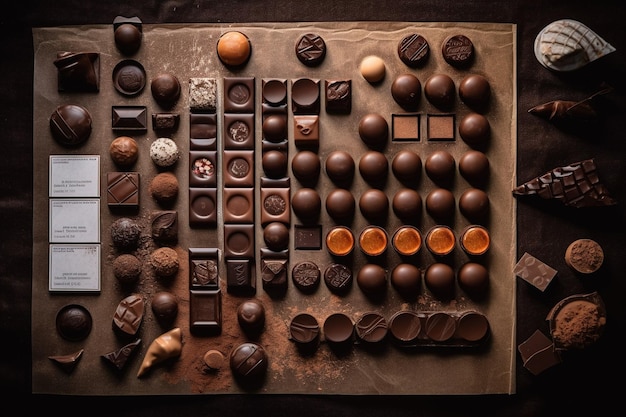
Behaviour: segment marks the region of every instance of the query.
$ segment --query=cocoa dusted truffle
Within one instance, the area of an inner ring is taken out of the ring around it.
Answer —
[[[151,92],[154,99],[161,105],[165,107],[169,107],[173,106],[180,96],[181,90],[181,85],[179,80],[174,74],[168,73],[161,73],[151,80]]]
[[[131,254],[120,254],[113,262],[113,269],[114,275],[121,284],[133,284],[137,281],[142,271],[142,262],[135,256]]]
[[[580,274],[592,274],[600,269],[604,261],[604,253],[601,246],[596,241],[589,239],[577,239],[570,244],[566,250],[565,255],[565,261],[567,265]]]
[[[161,204],[171,204],[178,197],[179,187],[178,180],[174,174],[170,172],[164,172],[156,175],[150,183],[149,190],[154,199]]]
[[[114,221],[111,225],[110,230],[113,243],[116,247],[122,250],[131,250],[136,248],[139,242],[141,232],[141,228],[138,223],[130,218],[123,217]]]
[[[160,277],[170,277],[176,274],[179,268],[179,258],[177,252],[173,249],[169,247],[161,247],[152,252],[150,259],[150,263],[153,268],[155,273]]]
[[[429,102],[439,109],[442,110],[450,110],[454,104],[456,91],[454,82],[451,77],[445,74],[434,74],[427,79],[424,88],[425,95]]]
[[[251,54],[251,44],[249,38],[241,32],[237,31],[229,31],[221,35],[217,43],[217,51],[218,57],[223,64],[228,66],[237,67],[244,65],[250,58]]]
[[[121,167],[128,167],[133,165],[138,160],[138,148],[136,140],[127,136],[119,136],[110,143],[109,151],[111,158],[115,164]]]
[[[159,291],[152,296],[151,303],[151,309],[158,321],[162,323],[172,323],[178,314],[178,300],[176,296],[170,292],[166,291]]]
[[[411,74],[401,74],[394,79],[391,86],[391,94],[395,102],[407,111],[414,111],[417,107],[421,99],[421,92],[422,88],[421,83],[415,75]]]

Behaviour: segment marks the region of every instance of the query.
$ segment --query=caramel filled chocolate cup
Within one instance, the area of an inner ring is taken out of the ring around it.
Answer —
[[[388,237],[386,231],[382,228],[378,226],[368,226],[362,230],[359,236],[359,245],[362,252],[368,256],[377,256],[381,255],[386,251],[388,243]]]
[[[468,255],[475,256],[479,256],[485,254],[488,250],[490,246],[490,236],[488,231],[485,227],[478,225],[470,225],[464,229],[459,239],[459,243],[461,247]]]
[[[398,228],[394,233],[392,240],[392,245],[399,255],[410,256],[418,253],[421,248],[422,242],[421,232],[414,226],[405,225]]]
[[[351,230],[344,226],[338,226],[332,228],[328,233],[326,237],[326,245],[328,250],[332,255],[339,256],[348,256],[353,250],[355,241],[354,236]]]
[[[427,247],[432,254],[438,256],[444,256],[451,253],[455,246],[455,236],[453,231],[450,227],[443,225],[438,225],[430,229],[426,236],[425,242]]]

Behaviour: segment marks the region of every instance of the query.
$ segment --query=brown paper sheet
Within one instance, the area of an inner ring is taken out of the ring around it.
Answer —
[[[510,191],[515,183],[516,139],[516,26],[512,24],[376,22],[320,22],[312,23],[266,23],[239,25],[199,24],[143,25],[143,44],[134,58],[144,65],[149,79],[164,71],[175,73],[183,85],[181,97],[172,111],[181,114],[181,124],[172,137],[181,149],[182,159],[173,169],[181,186],[176,208],[179,215],[179,241],[176,247],[184,267],[189,247],[223,247],[221,229],[195,229],[188,227],[188,81],[190,77],[216,77],[220,87],[218,115],[222,116],[223,76],[255,77],[256,90],[256,184],[261,173],[260,86],[263,78],[298,79],[352,79],[352,113],[343,117],[320,112],[320,161],[335,149],[348,149],[356,161],[367,148],[358,137],[358,123],[363,114],[381,113],[391,125],[391,114],[404,112],[391,98],[390,86],[395,76],[407,72],[416,74],[423,84],[432,73],[447,73],[457,83],[470,72],[486,75],[492,88],[491,106],[486,114],[493,131],[487,153],[492,171],[487,190],[491,204],[489,227],[493,243],[484,261],[490,272],[490,292],[485,301],[474,302],[457,288],[457,298],[449,302],[436,301],[423,286],[418,300],[408,303],[390,286],[382,302],[371,302],[355,284],[346,296],[331,295],[323,282],[314,294],[303,294],[290,282],[286,297],[272,300],[262,288],[257,256],[257,296],[267,308],[267,328],[257,341],[269,352],[269,369],[259,393],[362,394],[484,394],[515,393],[515,284],[516,207]],[[236,324],[235,308],[245,298],[229,295],[225,286],[225,267],[221,258],[224,328],[220,336],[197,337],[189,334],[188,269],[183,267],[172,284],[163,284],[144,266],[141,281],[132,291],[121,288],[112,274],[112,261],[117,254],[110,241],[109,226],[118,216],[106,206],[105,172],[116,171],[108,155],[109,144],[117,135],[111,128],[111,105],[145,105],[149,115],[162,111],[151,96],[148,84],[138,97],[126,98],[114,91],[111,76],[114,65],[124,58],[114,46],[112,25],[34,28],[34,209],[32,338],[33,392],[81,395],[141,395],[241,393],[246,391],[234,381],[227,364],[218,372],[206,372],[200,360],[205,350],[218,349],[227,356],[234,346],[248,340]],[[61,294],[48,292],[48,157],[53,154],[101,154],[101,207],[102,281],[100,294]],[[288,326],[293,315],[306,311],[317,318],[321,326],[328,315],[341,311],[355,320],[367,311],[378,311],[388,318],[399,309],[454,312],[475,309],[487,315],[492,336],[481,349],[447,348],[403,349],[385,341],[382,350],[374,352],[356,346],[345,355],[338,355],[323,342],[313,356],[301,356],[289,339]],[[182,329],[184,346],[180,357],[155,368],[148,378],[135,377],[148,345],[166,330],[155,321],[149,306],[150,295],[166,288],[179,296],[179,314],[174,325]],[[117,374],[101,362],[100,355],[123,346],[110,327],[116,305],[131,292],[141,293],[147,301],[139,351],[122,374]],[[58,93],[54,60],[58,51],[97,51],[101,55],[100,93]],[[94,129],[88,141],[78,149],[61,148],[51,137],[47,120],[56,106],[66,103],[84,105],[94,118]],[[89,309],[94,319],[92,333],[82,342],[67,342],[55,332],[55,315],[65,304],[80,303]],[[215,47],[219,35],[235,28],[250,37],[253,53],[246,67],[231,73],[217,58]],[[151,212],[159,208],[148,193],[149,182],[158,172],[147,151],[156,136],[150,125],[147,132],[134,136],[140,145],[140,158],[133,170],[141,174],[141,206],[136,218],[146,224]],[[476,60],[468,70],[456,70],[443,61],[439,48],[446,36],[462,33],[474,41]],[[422,69],[409,69],[398,58],[396,50],[399,39],[416,31],[430,43],[431,57]],[[329,49],[323,65],[311,69],[299,63],[293,51],[296,40],[307,31],[322,35]],[[389,161],[401,148],[413,149],[424,159],[436,149],[448,149],[457,160],[469,148],[456,133],[455,142],[390,142],[385,151]],[[371,53],[384,59],[388,74],[378,86],[367,83],[358,71],[360,60]],[[290,267],[302,260],[314,260],[322,270],[332,261],[325,251],[296,251],[290,243]],[[83,348],[85,352],[72,374],[64,374],[47,356],[71,353]],[[439,112],[423,96],[418,110],[425,133],[426,114]],[[316,188],[323,199],[334,186],[323,170]],[[424,172],[417,188],[423,200],[433,185]],[[351,190],[356,198],[368,187],[357,172]],[[435,260],[423,247],[416,264],[423,269]],[[418,226],[424,233],[435,223],[424,210]],[[391,197],[400,185],[390,172],[385,192]],[[459,174],[453,190],[456,200],[468,185]],[[400,260],[390,247],[385,263],[389,272]],[[457,99],[455,107],[456,123],[470,110]],[[457,246],[452,262],[456,270],[467,258]],[[352,228],[357,233],[368,223],[357,211]],[[469,222],[457,211],[453,228],[458,232]],[[256,254],[264,246],[260,225],[256,225]],[[392,213],[385,227],[391,232],[401,223]],[[353,263],[355,273],[365,260],[356,248]],[[323,208],[321,220],[326,231],[332,223]],[[291,177],[291,194],[301,187],[297,179]],[[289,158],[298,151],[290,139]],[[292,227],[299,222],[292,213]],[[147,257],[150,247],[139,256]]]

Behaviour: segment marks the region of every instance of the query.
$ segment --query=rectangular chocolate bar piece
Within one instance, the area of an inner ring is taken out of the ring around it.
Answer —
[[[193,227],[212,227],[217,225],[217,190],[214,188],[189,188],[189,224]]]
[[[194,77],[189,79],[189,108],[191,112],[198,112],[215,113],[217,108],[217,94],[218,96],[217,80],[213,78]]]
[[[289,255],[288,250],[278,252],[272,251],[267,248],[263,248],[260,250],[261,262],[261,279],[264,290],[272,292],[286,291],[288,284],[288,271]]]
[[[115,131],[121,131],[125,130],[132,131],[147,131],[147,110],[145,106],[112,106],[112,129]]]
[[[254,81],[254,77],[224,77],[224,113],[254,113],[255,106]]]
[[[202,335],[209,335],[221,333],[222,323],[222,298],[221,289],[211,291],[195,290],[190,290],[190,331],[195,334]]]
[[[217,151],[195,151],[193,150],[189,152],[189,187],[198,187],[215,188],[217,185]]]
[[[117,207],[137,208],[139,205],[139,190],[140,184],[139,179],[140,177],[138,172],[107,172],[107,203],[110,208]]]
[[[226,259],[227,277],[227,288],[229,293],[244,295],[250,295],[256,293],[256,282],[254,270],[254,264],[253,259]]]
[[[191,113],[189,117],[190,141],[190,150],[196,150],[213,151],[217,150],[217,114],[197,114]]]
[[[224,116],[224,120],[223,139],[224,149],[233,150],[241,149],[244,150],[254,150],[255,141],[254,138],[255,129],[254,124],[254,113],[247,113],[243,114],[233,113],[226,113]]]
[[[352,92],[351,80],[325,80],[325,96],[326,110],[328,113],[343,114],[348,114],[351,112]]]

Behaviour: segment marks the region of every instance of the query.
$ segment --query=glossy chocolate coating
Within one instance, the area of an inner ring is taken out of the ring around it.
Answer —
[[[263,237],[264,241],[268,248],[272,250],[277,252],[282,250],[287,249],[289,241],[289,231],[288,227],[284,224],[280,222],[271,222],[264,227],[263,232]]]
[[[351,112],[352,104],[352,82],[349,80],[325,80],[325,97],[326,99],[325,106],[327,113],[344,114],[348,114]]]
[[[116,247],[122,250],[131,250],[137,247],[141,232],[141,228],[137,222],[129,218],[123,217],[115,220],[111,225],[110,230],[113,243]]]
[[[455,290],[455,274],[453,268],[444,263],[433,263],[425,269],[424,277],[424,281],[427,288],[439,299],[449,299],[453,297]]]
[[[361,140],[371,148],[381,148],[387,143],[389,134],[389,127],[385,118],[381,115],[377,113],[370,113],[360,118],[358,129]]]
[[[404,311],[398,311],[389,319],[389,330],[395,341],[401,344],[408,344],[414,342],[417,338],[421,329],[421,322],[419,317],[416,312],[408,310]]]
[[[67,146],[76,146],[85,142],[90,136],[92,129],[92,119],[88,110],[82,106],[68,104],[57,107],[50,117],[49,122],[51,132],[55,140],[62,145]]]
[[[425,333],[430,339],[436,342],[443,342],[452,338],[456,330],[456,322],[455,318],[448,314],[443,312],[438,312],[428,316],[425,325]]]
[[[146,75],[144,67],[137,61],[131,59],[127,59],[120,62],[116,65],[113,71],[113,81],[115,89],[121,94],[127,96],[134,96],[140,93],[145,86],[146,80]]]
[[[421,287],[421,270],[415,265],[407,263],[399,263],[392,271],[390,280],[393,287],[403,296],[409,298],[414,298],[418,294]]]
[[[453,180],[456,169],[456,161],[450,152],[443,150],[438,150],[428,156],[425,162],[425,170],[428,176],[435,182],[439,184],[448,184]]]
[[[454,82],[451,77],[446,74],[434,74],[427,79],[424,88],[425,95],[429,102],[439,109],[444,110],[448,110],[454,105],[456,89]]]
[[[325,339],[327,342],[340,344],[343,343],[351,342],[354,332],[354,324],[350,318],[345,313],[333,313],[326,318],[323,325],[323,330]]]
[[[391,94],[396,103],[404,109],[408,111],[412,111],[416,109],[421,99],[421,92],[422,88],[421,83],[415,75],[411,74],[401,74],[394,79],[391,86]]]
[[[474,47],[472,41],[465,35],[457,34],[459,35],[452,35],[445,39],[442,45],[442,52],[444,60],[451,65],[458,68],[467,68],[473,63],[474,57]]]
[[[151,303],[151,308],[153,313],[157,320],[163,323],[171,323],[176,317],[178,313],[178,300],[176,296],[170,292],[166,291],[159,291],[152,296]]]
[[[287,99],[287,88],[286,84],[284,80],[275,79],[263,80],[262,94],[263,102],[268,104],[271,106],[279,106],[286,103]]]
[[[485,109],[491,97],[491,90],[489,82],[484,76],[477,74],[470,74],[464,78],[459,85],[459,97],[466,105],[475,110],[480,111]]]
[[[60,309],[56,317],[56,328],[58,333],[65,339],[71,341],[78,341],[83,340],[90,334],[92,327],[92,319],[91,315],[87,309],[81,305],[71,304]]]
[[[292,195],[291,205],[294,212],[302,221],[313,221],[317,219],[321,210],[321,199],[319,194],[315,189],[309,188],[300,188]]]
[[[54,63],[57,69],[58,92],[98,92],[100,81],[100,54],[96,52],[59,52]]]
[[[379,296],[385,292],[387,287],[387,274],[384,268],[376,264],[366,264],[362,266],[357,274],[356,280],[359,287],[366,295]]]
[[[151,80],[151,92],[154,99],[160,104],[166,107],[170,107],[177,101],[180,96],[181,90],[181,86],[177,77],[170,73],[162,73],[159,74]]]
[[[490,203],[489,198],[486,192],[480,189],[475,188],[471,188],[464,191],[459,198],[459,209],[463,215],[473,222],[479,222],[485,219],[489,212]]]
[[[389,163],[384,153],[378,151],[370,150],[363,154],[360,159],[358,167],[361,175],[367,182],[378,182],[383,181],[387,178]]]
[[[477,312],[470,311],[463,314],[459,319],[457,325],[457,336],[469,342],[476,342],[486,337],[489,331],[489,323],[486,317],[482,314]]]
[[[351,269],[345,265],[337,263],[330,264],[324,272],[324,281],[331,292],[342,295],[348,292],[352,285],[353,279],[353,274]]]
[[[107,186],[107,205],[111,208],[120,207],[137,209],[139,205],[139,189],[140,185],[139,178],[139,173],[135,172],[107,172],[106,176]]]
[[[245,342],[234,348],[230,355],[229,364],[235,378],[248,382],[257,381],[265,376],[268,366],[268,358],[265,349],[260,345],[250,342]]]
[[[426,211],[435,219],[439,221],[443,221],[451,219],[455,213],[456,203],[453,193],[449,190],[442,188],[436,188],[428,194],[425,200]]]
[[[424,64],[428,59],[430,50],[428,42],[423,36],[414,33],[406,36],[399,41],[397,48],[398,55],[404,64],[413,68],[418,67]]]
[[[325,203],[326,210],[331,217],[336,220],[350,219],[354,215],[356,203],[352,193],[344,188],[338,188],[333,190],[327,195]]]
[[[370,220],[379,220],[385,217],[388,213],[389,203],[387,195],[382,191],[378,189],[368,189],[363,193],[359,199],[359,209],[364,216]]]
[[[311,261],[302,261],[293,266],[291,274],[293,283],[297,288],[306,293],[312,292],[318,287],[321,276],[321,272],[317,264]]]
[[[249,59],[251,55],[251,44],[249,38],[244,34],[238,31],[228,31],[221,35],[217,43],[217,51],[218,57],[223,64],[228,66],[237,67],[244,65]]]
[[[287,139],[287,118],[283,115],[273,114],[266,117],[263,122],[262,126],[262,130],[264,138],[272,142],[280,142]]]
[[[388,332],[388,325],[386,319],[381,314],[374,312],[370,312],[365,314],[355,322],[355,329],[357,337],[362,341],[369,343],[376,343],[382,341],[386,336]]]
[[[301,150],[294,155],[291,166],[293,173],[298,180],[303,183],[310,184],[316,182],[319,176],[321,169],[321,163],[318,154],[312,151],[306,150]]]
[[[307,78],[301,78],[294,81],[291,88],[292,110],[294,114],[300,114],[315,115],[319,114],[320,106],[320,90],[319,81]]]
[[[322,37],[317,34],[311,33],[307,33],[300,38],[296,44],[295,49],[296,55],[299,61],[308,66],[317,66],[324,60],[326,53],[326,45]]]
[[[488,180],[490,172],[490,164],[488,159],[484,153],[476,150],[470,150],[463,154],[459,160],[459,172],[469,183],[475,186],[484,185]]]
[[[154,213],[152,217],[151,228],[151,235],[153,240],[160,243],[176,242],[178,238],[178,212],[173,210],[168,210],[164,211],[159,211]]]
[[[253,298],[244,301],[237,307],[237,318],[239,325],[242,329],[242,330],[248,334],[257,334],[264,328],[265,322],[265,307],[261,301]]]
[[[109,148],[109,153],[111,158],[115,164],[121,167],[128,167],[133,165],[138,160],[138,146],[136,140],[127,136],[120,136],[112,141]]]
[[[329,154],[325,162],[326,173],[331,180],[335,182],[340,182],[347,181],[352,179],[355,171],[355,162],[351,155],[345,151],[336,150]]]
[[[114,38],[116,46],[124,55],[132,55],[140,48],[142,40],[142,33],[136,25],[129,23],[123,23],[116,28],[114,32]]]
[[[458,271],[457,278],[459,286],[473,298],[478,298],[484,296],[489,286],[489,272],[485,266],[476,262],[466,262]]]
[[[142,262],[135,256],[131,254],[121,254],[114,259],[113,264],[113,269],[114,275],[119,282],[124,285],[136,283],[142,271]]]
[[[121,332],[122,334],[134,336],[138,331],[144,316],[144,302],[142,296],[138,294],[131,294],[120,301],[115,311],[113,318],[113,323],[114,329]]]
[[[301,313],[292,318],[289,329],[292,340],[299,344],[308,344],[317,342],[319,338],[320,328],[317,319],[308,313]]]
[[[416,190],[407,188],[402,188],[395,193],[392,202],[392,207],[395,214],[401,219],[412,222],[416,222],[420,219],[422,208],[422,200],[420,195]]]
[[[281,178],[285,176],[287,172],[288,164],[288,160],[287,153],[282,151],[275,150],[271,150],[264,153],[262,159],[262,166],[265,174],[270,178]]]
[[[417,182],[421,178],[422,162],[421,157],[416,152],[405,149],[398,152],[393,158],[391,166],[392,167],[392,171],[397,178],[402,181],[413,181]]]
[[[469,146],[477,146],[482,145],[489,139],[491,132],[490,125],[488,119],[483,115],[476,113],[469,113],[459,123],[458,130],[461,137]]]

